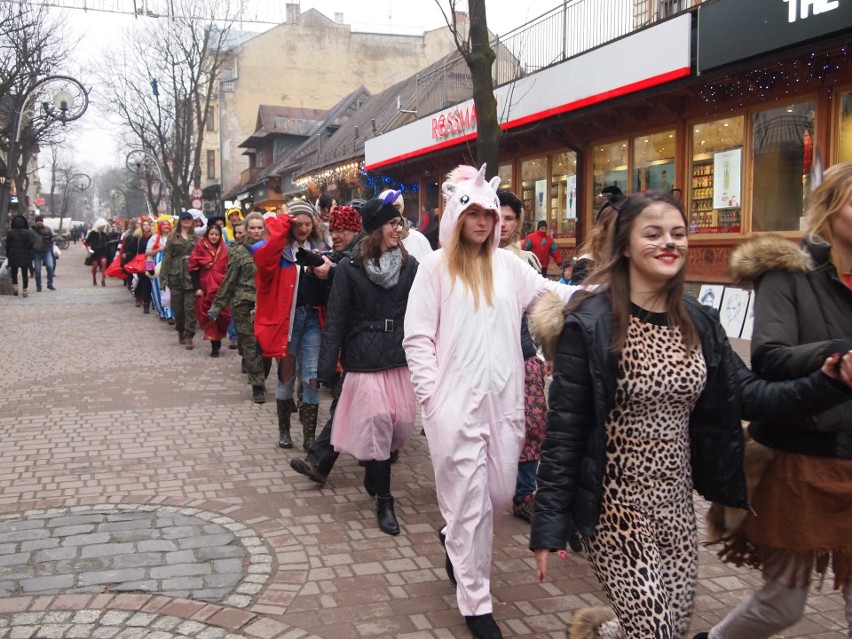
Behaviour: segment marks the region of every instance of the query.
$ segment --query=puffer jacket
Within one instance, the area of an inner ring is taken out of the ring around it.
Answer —
[[[178,231],[171,234],[163,252],[163,257],[160,269],[160,281],[173,290],[194,290],[191,276],[188,267],[188,260],[199,239],[193,232],[186,239]]]
[[[767,235],[755,238],[741,245],[731,257],[731,273],[736,282],[753,285],[756,291],[755,320],[751,348],[753,370],[762,377],[775,380],[796,378],[820,369],[826,356],[843,349],[834,340],[852,340],[852,291],[841,282],[831,261],[829,245],[804,242],[800,247],[778,235]],[[775,418],[764,417],[750,424],[749,433],[757,441],[772,448],[802,454],[827,457],[852,458],[852,402],[848,402],[811,417],[780,416]]]
[[[532,313],[533,333],[543,342],[548,359],[553,359],[555,371],[550,391],[546,434],[542,449],[530,544],[530,549],[562,549],[575,530],[587,537],[593,537],[600,516],[605,466],[607,462],[605,424],[614,404],[620,358],[609,350],[612,331],[612,314],[607,295],[595,295],[565,317],[563,303],[549,299]],[[686,308],[700,336],[702,352],[707,368],[706,385],[689,419],[693,487],[706,499],[737,508],[748,508],[743,466],[743,438],[740,419],[761,416],[802,415],[815,413],[848,400],[852,395],[849,389],[818,371],[801,379],[771,383],[756,377],[731,348],[715,311],[685,296]]]
[[[344,258],[335,269],[335,274],[327,308],[325,329],[322,337],[317,377],[320,382],[327,384],[335,378],[337,360],[339,353],[342,366],[348,372],[375,372],[408,365],[402,344],[404,320],[410,289],[417,271],[417,261],[409,256],[402,266],[397,284],[388,290],[374,283],[367,277],[357,246],[351,258]]]
[[[5,243],[6,255],[8,259],[9,266],[21,268],[32,268],[33,264],[33,257],[36,241],[34,236],[25,217],[21,215],[15,215],[11,221],[11,229],[7,232]]]

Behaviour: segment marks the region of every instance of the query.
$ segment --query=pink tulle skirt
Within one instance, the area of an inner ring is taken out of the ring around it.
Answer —
[[[378,372],[347,372],[333,421],[331,443],[338,452],[346,452],[360,460],[387,460],[392,450],[401,450],[407,444],[412,432],[416,414],[416,403],[408,367],[400,367]]]

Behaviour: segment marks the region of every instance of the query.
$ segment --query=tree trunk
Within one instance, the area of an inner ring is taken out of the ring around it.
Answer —
[[[500,145],[503,134],[498,121],[497,104],[493,91],[492,70],[496,55],[490,45],[486,13],[485,0],[469,0],[470,22],[470,53],[467,60],[472,80],[474,105],[477,117],[477,165],[487,163],[486,178],[490,178],[498,174],[499,153]]]

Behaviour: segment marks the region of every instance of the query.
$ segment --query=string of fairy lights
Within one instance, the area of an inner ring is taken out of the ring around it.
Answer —
[[[326,168],[293,180],[293,184],[299,188],[309,191],[322,191],[331,185],[353,184],[357,183],[375,194],[387,189],[399,190],[404,192],[417,193],[419,189],[419,184],[402,182],[384,174],[371,172],[364,168],[363,162],[351,162],[333,167]]]

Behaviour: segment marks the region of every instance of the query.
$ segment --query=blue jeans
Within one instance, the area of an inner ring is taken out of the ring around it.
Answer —
[[[518,462],[518,471],[516,483],[516,490],[514,498],[514,503],[519,503],[523,501],[525,497],[534,493],[536,489],[536,476],[538,464],[538,459],[525,462]]]
[[[42,264],[43,262],[47,270],[47,283],[48,287],[53,286],[54,268],[54,260],[51,249],[40,253],[35,253],[34,258],[34,270],[37,290],[42,289],[42,283],[41,274]]]
[[[288,354],[294,355],[298,360],[302,383],[303,403],[308,404],[318,404],[320,399],[318,391],[312,387],[310,381],[316,378],[321,338],[321,329],[318,310],[312,307],[297,307],[294,312],[293,328],[288,345]],[[276,389],[276,400],[282,400],[293,399],[295,380],[295,376],[285,383],[278,382]]]

